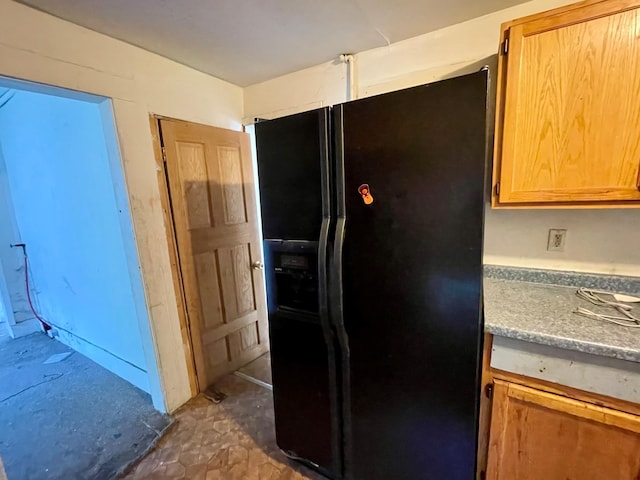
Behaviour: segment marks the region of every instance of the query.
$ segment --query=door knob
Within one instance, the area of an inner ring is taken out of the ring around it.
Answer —
[[[258,261],[253,262],[251,266],[254,270],[260,270],[264,269],[264,265],[261,261],[257,260]]]

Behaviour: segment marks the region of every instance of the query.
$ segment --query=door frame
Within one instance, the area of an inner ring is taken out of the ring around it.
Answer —
[[[200,391],[195,364],[191,327],[186,306],[186,299],[178,250],[174,216],[171,204],[165,156],[163,150],[160,124],[160,120],[170,120],[184,122],[188,121],[150,113],[149,118],[152,137],[153,147],[157,170],[157,180],[160,192],[160,200],[163,213],[165,230],[172,274],[172,279],[176,300],[181,334],[191,393],[191,397],[195,397]]]

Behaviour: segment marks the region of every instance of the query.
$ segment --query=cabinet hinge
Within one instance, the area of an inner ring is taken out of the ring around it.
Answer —
[[[507,55],[508,54],[509,46],[510,30],[506,30],[504,36],[504,40],[501,45],[501,51],[503,55]]]
[[[493,383],[490,383],[486,385],[484,391],[485,389],[485,394],[487,398],[492,399],[493,394],[493,390],[494,386]]]
[[[165,147],[161,147],[162,157],[164,163],[166,164],[167,162],[166,151]]]
[[[494,187],[494,191],[496,196],[499,196],[500,192],[500,184],[501,183],[497,182]]]

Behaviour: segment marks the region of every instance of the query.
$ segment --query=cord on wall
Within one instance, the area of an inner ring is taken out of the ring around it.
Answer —
[[[29,271],[28,258],[26,248],[26,244],[22,243],[17,244],[11,244],[10,247],[12,248],[17,247],[22,249],[24,258],[25,280],[28,303],[32,312],[41,324],[45,332],[51,330],[51,326],[37,313],[33,305],[30,292],[29,275]]]
[[[66,333],[110,355],[136,369],[144,373],[148,373],[146,370],[104,348],[82,337],[77,334],[55,324],[49,321],[45,321],[36,311],[32,303],[30,292],[28,269],[28,258],[26,250],[26,244],[22,243],[18,244],[11,244],[10,247],[17,247],[22,248],[24,256],[25,278],[28,302],[32,312],[42,325],[46,333],[54,327]]]

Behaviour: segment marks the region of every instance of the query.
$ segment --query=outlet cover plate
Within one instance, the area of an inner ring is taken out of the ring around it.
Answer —
[[[567,229],[550,229],[549,231],[547,249],[549,251],[559,252],[563,252],[565,248]]]

